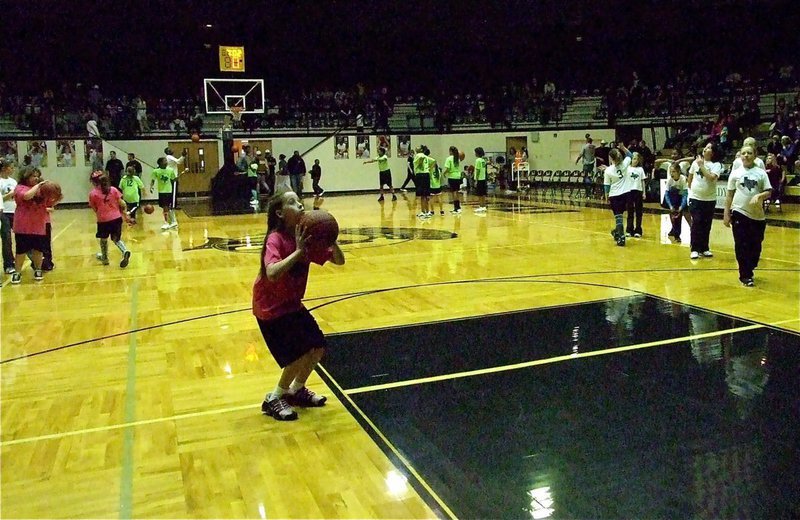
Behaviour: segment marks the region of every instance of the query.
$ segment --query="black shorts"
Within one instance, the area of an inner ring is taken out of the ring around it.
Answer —
[[[609,197],[609,201],[611,208],[612,212],[616,215],[624,213],[627,205],[628,193],[623,194]]]
[[[114,220],[105,222],[97,222],[96,238],[105,239],[111,237],[113,242],[119,241],[121,237],[122,225],[123,220],[121,217]]]
[[[441,187],[433,188],[431,187],[429,191],[431,196],[440,195],[442,190]]]
[[[460,179],[456,179],[448,178],[448,184],[451,192],[455,192],[460,190],[462,184],[462,180]]]
[[[414,177],[415,191],[416,196],[423,196],[425,197],[430,196],[430,175],[427,173],[416,173]]]
[[[14,237],[16,242],[16,255],[22,255],[34,250],[41,252],[48,250],[48,244],[47,235],[21,234],[16,233]]]
[[[488,192],[487,185],[487,179],[482,179],[484,180],[480,180],[476,181],[476,195],[481,196],[486,196]]]
[[[387,186],[392,189],[392,179],[391,170],[379,171],[379,179],[380,187]]]
[[[270,352],[279,366],[283,368],[300,358],[313,349],[327,347],[327,343],[323,334],[316,321],[307,309],[304,307],[299,310],[271,320],[262,320],[257,318],[260,330]]]
[[[173,193],[159,193],[158,198],[159,206],[164,209],[173,209]]]

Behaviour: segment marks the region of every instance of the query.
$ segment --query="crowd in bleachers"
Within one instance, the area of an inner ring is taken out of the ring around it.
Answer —
[[[268,91],[264,114],[245,114],[240,125],[246,131],[275,128],[311,128],[353,126],[388,131],[395,104],[411,106],[420,120],[430,119],[437,130],[450,131],[454,125],[479,124],[510,128],[519,123],[549,124],[560,122],[568,106],[576,96],[595,96],[603,99],[594,117],[613,126],[619,118],[667,118],[702,115],[707,119],[682,126],[671,146],[686,146],[712,136],[725,148],[764,120],[759,108],[760,96],[767,92],[786,92],[797,88],[796,75],[791,67],[769,68],[765,77],[755,79],[732,73],[721,80],[707,73],[677,74],[673,82],[646,86],[634,72],[628,84],[601,89],[558,88],[549,80],[540,85],[534,80],[524,83],[512,83],[483,91],[453,88],[439,89],[431,97],[414,93],[392,93],[385,87],[371,90],[360,84],[349,90],[326,90],[274,93]],[[183,98],[147,98],[132,92],[121,96],[104,95],[100,85],[64,84],[57,91],[47,90],[36,96],[22,96],[0,83],[0,112],[20,129],[45,137],[79,135],[89,132],[111,137],[127,137],[157,132],[179,135],[203,132],[206,105],[200,95]],[[779,116],[775,123],[777,133],[796,128],[798,97],[782,99],[775,109]]]

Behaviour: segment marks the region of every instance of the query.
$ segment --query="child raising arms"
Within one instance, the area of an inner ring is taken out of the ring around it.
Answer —
[[[316,394],[305,387],[306,380],[322,357],[326,346],[326,341],[317,323],[302,302],[307,284],[310,260],[321,265],[329,260],[338,266],[346,263],[343,253],[337,242],[321,255],[309,259],[309,247],[315,239],[300,222],[305,208],[295,192],[287,191],[276,195],[270,200],[267,210],[267,233],[262,250],[260,271],[255,281],[253,291],[253,311],[267,346],[275,360],[282,369],[282,373],[275,389],[266,395],[262,407],[262,412],[279,420],[296,420],[297,414],[291,405],[317,407],[325,405],[326,398]]]

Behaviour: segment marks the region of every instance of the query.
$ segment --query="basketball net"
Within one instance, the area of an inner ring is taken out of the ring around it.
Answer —
[[[238,106],[234,106],[229,108],[232,115],[233,122],[241,122],[243,107]]]

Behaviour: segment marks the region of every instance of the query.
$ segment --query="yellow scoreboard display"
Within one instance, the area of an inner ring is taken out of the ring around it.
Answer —
[[[219,46],[219,59],[220,71],[225,72],[245,72],[245,62],[244,47]]]

